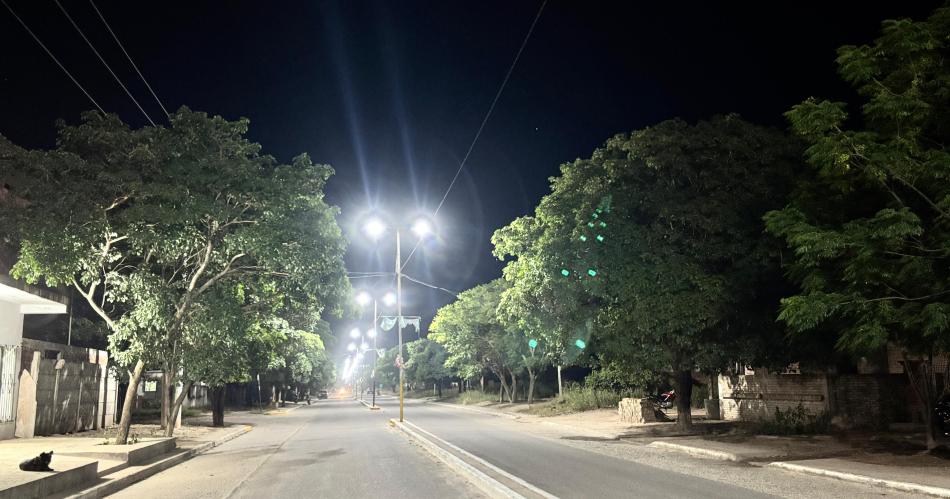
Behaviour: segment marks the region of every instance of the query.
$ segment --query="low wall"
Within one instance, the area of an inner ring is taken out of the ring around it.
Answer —
[[[776,408],[783,410],[797,407],[800,403],[811,414],[820,414],[830,411],[828,377],[823,374],[798,374],[792,375],[758,374],[754,375],[728,376],[722,374],[718,377],[721,417],[725,420],[760,420],[773,418]]]

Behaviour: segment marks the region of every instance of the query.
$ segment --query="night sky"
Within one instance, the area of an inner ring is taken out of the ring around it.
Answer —
[[[284,162],[303,151],[336,169],[327,191],[328,200],[342,209],[340,222],[349,239],[348,271],[392,271],[393,243],[372,245],[355,227],[373,209],[407,225],[416,213],[431,212],[439,202],[481,122],[541,2],[532,1],[332,2],[275,1],[127,2],[100,0],[96,3],[169,111],[182,105],[234,119],[245,116],[251,120],[250,138]],[[678,116],[691,121],[731,111],[757,123],[785,127],[781,113],[810,95],[849,100],[854,96],[835,73],[835,50],[839,45],[868,43],[878,34],[881,19],[900,17],[924,18],[940,1],[890,2],[761,2],[584,2],[553,0],[548,3],[506,89],[438,219],[439,237],[417,253],[405,271],[414,277],[456,291],[499,277],[502,264],[491,256],[490,234],[517,217],[531,212],[562,163],[587,156],[608,137]],[[25,147],[51,147],[56,118],[77,122],[80,112],[94,107],[4,8],[0,8],[0,134]],[[148,123],[51,0],[6,0],[102,106],[137,127]],[[167,120],[86,0],[60,1],[156,122]],[[439,306],[453,300],[449,294],[404,282],[405,314],[420,314],[426,323]],[[354,288],[384,291],[391,279],[353,279]],[[339,335],[353,325],[348,321],[333,321]]]

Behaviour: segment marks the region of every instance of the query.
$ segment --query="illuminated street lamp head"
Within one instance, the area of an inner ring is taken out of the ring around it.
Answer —
[[[372,297],[366,292],[364,291],[357,294],[356,299],[357,303],[362,306],[368,305],[372,301]]]
[[[418,219],[413,225],[411,229],[416,236],[420,238],[424,238],[429,235],[433,233],[432,225],[428,220],[424,219]]]
[[[391,292],[387,292],[384,297],[383,300],[384,304],[388,306],[392,306],[396,304],[396,296],[395,294]]]
[[[361,350],[366,350],[370,347],[369,346],[366,342],[362,342],[360,346]]]
[[[356,349],[356,345],[355,343],[351,343],[347,346],[347,350],[349,351],[353,351]]]
[[[351,330],[350,333],[351,338],[358,338],[360,335],[360,330],[357,328],[355,328]]]
[[[374,218],[368,221],[365,226],[364,229],[368,236],[373,239],[379,239],[386,231],[386,226],[380,219]]]
[[[370,338],[375,338],[377,333],[375,329],[372,329],[367,332],[367,336]]]

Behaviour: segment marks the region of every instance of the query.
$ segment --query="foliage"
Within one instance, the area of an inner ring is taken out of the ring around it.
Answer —
[[[950,8],[939,8],[927,21],[885,20],[882,35],[870,45],[840,47],[837,60],[840,75],[855,87],[863,100],[861,128],[851,119],[845,103],[809,99],[786,113],[794,131],[808,142],[806,157],[815,175],[801,186],[793,202],[783,209],[770,212],[765,218],[769,232],[784,238],[794,254],[789,265],[790,273],[801,286],[801,292],[783,299],[779,318],[799,333],[833,323],[840,333],[837,342],[839,349],[860,353],[881,349],[890,342],[913,356],[950,351],[950,159],[946,138],[950,129],[950,67],[946,62],[950,32]],[[908,363],[908,372],[930,415],[930,406],[938,394],[932,367],[925,359],[917,367]]]
[[[13,227],[21,251],[12,273],[31,282],[73,285],[108,326],[111,357],[140,374],[145,365],[161,367],[184,381],[196,381],[197,373],[208,373],[209,357],[189,355],[190,336],[214,339],[219,348],[229,348],[241,334],[239,326],[229,324],[220,337],[206,317],[221,317],[226,309],[236,321],[243,317],[251,327],[263,317],[282,316],[300,330],[309,327],[298,320],[338,310],[348,290],[342,259],[345,244],[335,219],[338,210],[325,204],[322,190],[333,169],[312,163],[306,155],[297,156],[289,166],[260,153],[261,146],[245,139],[247,120],[232,122],[183,108],[170,116],[171,126],[133,130],[113,116],[87,112],[79,126],[60,125],[56,150],[26,151],[0,137],[0,173],[18,201],[0,203],[0,227]],[[129,420],[124,409],[122,427],[127,431]],[[236,373],[218,373],[222,379]],[[134,375],[130,393],[138,382]]]
[[[831,419],[828,413],[815,415],[806,410],[800,402],[796,407],[791,407],[783,411],[776,406],[773,418],[760,421],[756,425],[756,431],[763,434],[776,435],[789,435],[822,434],[829,432]]]
[[[584,383],[585,387],[600,390],[620,392],[642,393],[656,383],[656,374],[650,371],[635,371],[628,368],[623,368],[614,363],[612,363],[594,370],[585,378]]]
[[[510,287],[504,292],[501,311],[518,319],[530,330],[550,331],[544,339],[569,357],[574,339],[579,337],[602,363],[636,372],[688,372],[696,368],[721,368],[729,361],[753,362],[761,353],[738,348],[748,336],[781,337],[769,312],[779,299],[771,294],[782,286],[772,241],[762,237],[761,215],[784,202],[789,177],[797,166],[798,147],[782,133],[748,124],[732,115],[690,125],[675,119],[646,129],[610,139],[589,158],[562,165],[561,176],[551,179],[552,192],[543,198],[533,216],[519,218],[492,238],[498,258],[510,258],[503,273]],[[777,342],[765,342],[765,346],[774,349]]]
[[[405,372],[406,380],[412,383],[419,383],[424,385],[440,383],[451,376],[452,372],[446,366],[446,361],[448,354],[444,347],[439,343],[428,339],[420,339],[405,344],[407,355],[405,366]]]
[[[498,401],[497,395],[483,392],[478,390],[470,390],[462,393],[456,399],[456,403],[464,405],[473,405],[486,402],[495,403]]]
[[[557,397],[546,403],[536,405],[525,412],[542,416],[551,416],[600,409],[616,409],[621,399],[632,394],[623,394],[609,390],[605,390],[588,387],[572,387],[565,388],[563,397]]]

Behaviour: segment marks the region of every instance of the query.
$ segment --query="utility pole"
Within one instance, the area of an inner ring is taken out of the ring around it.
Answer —
[[[397,301],[397,315],[396,322],[398,334],[399,352],[397,357],[399,361],[400,401],[399,421],[404,422],[404,364],[403,351],[402,328],[401,301],[401,259],[400,232],[396,228],[396,264],[395,268],[397,277],[397,291],[396,295]]]
[[[375,402],[376,398],[376,369],[379,357],[379,353],[377,347],[377,339],[378,333],[376,330],[376,326],[378,318],[378,313],[377,300],[374,298],[373,326],[371,330],[373,333],[373,341],[374,339],[373,348],[374,356],[372,368],[372,407],[375,408],[376,406]]]

